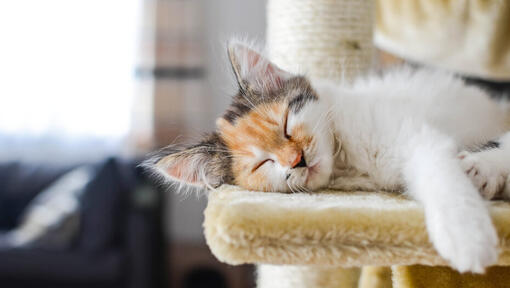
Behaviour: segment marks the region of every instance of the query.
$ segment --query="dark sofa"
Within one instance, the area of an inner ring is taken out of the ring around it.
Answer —
[[[80,229],[72,244],[64,249],[20,248],[0,247],[0,287],[161,287],[163,283],[163,254],[163,234],[161,230],[162,202],[160,193],[149,185],[135,161],[123,161],[116,159],[110,159],[94,165],[94,177],[86,186],[81,203]],[[0,164],[0,231],[7,231],[14,228],[19,222],[19,218],[27,204],[42,190],[74,166],[60,166],[11,163]]]

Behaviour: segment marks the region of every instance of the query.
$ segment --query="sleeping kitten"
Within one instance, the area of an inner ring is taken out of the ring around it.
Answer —
[[[441,256],[450,261],[451,265],[460,271],[484,272],[485,267],[496,263],[498,256],[498,238],[482,196],[489,199],[502,192],[510,169],[510,134],[503,134],[510,129],[507,106],[492,101],[479,89],[465,85],[462,81],[449,74],[425,70],[414,71],[404,68],[389,72],[383,77],[374,76],[358,80],[353,85],[313,80],[284,71],[252,49],[241,44],[229,44],[228,53],[240,89],[224,115],[217,120],[217,130],[198,143],[187,146],[170,146],[158,152],[148,163],[167,180],[187,185],[213,188],[225,183],[238,185],[250,190],[290,192],[310,191],[329,186],[340,189],[404,191],[423,204],[430,239]],[[498,139],[487,147],[482,147],[485,142]]]

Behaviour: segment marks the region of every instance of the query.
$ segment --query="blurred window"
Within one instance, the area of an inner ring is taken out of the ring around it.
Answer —
[[[49,156],[53,153],[61,155],[62,150],[89,148],[93,150],[115,150],[129,131],[134,88],[134,70],[138,33],[141,0],[0,0],[0,160],[11,157],[26,156],[28,148],[40,153],[48,150]]]

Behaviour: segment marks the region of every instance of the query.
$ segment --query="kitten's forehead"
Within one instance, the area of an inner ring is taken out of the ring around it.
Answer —
[[[229,146],[236,150],[242,150],[249,154],[253,154],[249,147],[254,146],[267,151],[280,144],[283,140],[279,135],[283,133],[282,126],[287,105],[285,101],[276,102],[260,104],[255,108],[236,119],[235,124],[224,124],[219,126],[219,131]]]
[[[285,82],[281,89],[274,91],[267,91],[263,93],[255,91],[244,91],[240,90],[233,98],[232,103],[223,116],[224,119],[233,124],[241,117],[243,117],[261,105],[265,105],[277,102],[288,102],[291,109],[295,112],[299,112],[304,105],[309,101],[317,100],[317,97],[306,77],[298,76],[290,79]]]

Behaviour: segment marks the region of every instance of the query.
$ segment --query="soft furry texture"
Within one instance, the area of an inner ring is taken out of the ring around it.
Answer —
[[[510,40],[508,34],[510,23],[510,2],[493,0],[457,0],[441,1],[419,0],[408,1],[402,0],[378,0],[377,5],[377,18],[375,28],[375,44],[384,50],[389,51],[406,59],[441,67],[468,75],[495,80],[509,81],[510,77]]]
[[[216,257],[223,262],[231,264],[255,263],[260,264],[337,266],[347,267],[369,265],[387,266],[392,265],[448,265],[446,261],[438,255],[429,240],[425,226],[423,207],[417,203],[389,193],[355,192],[337,192],[328,190],[313,194],[303,193],[296,194],[264,193],[246,191],[232,186],[224,186],[210,193],[208,206],[205,211],[205,219],[204,226],[207,243]],[[497,264],[510,265],[510,204],[503,202],[492,202],[489,210],[498,232],[501,253]],[[468,234],[465,239],[476,235]]]

